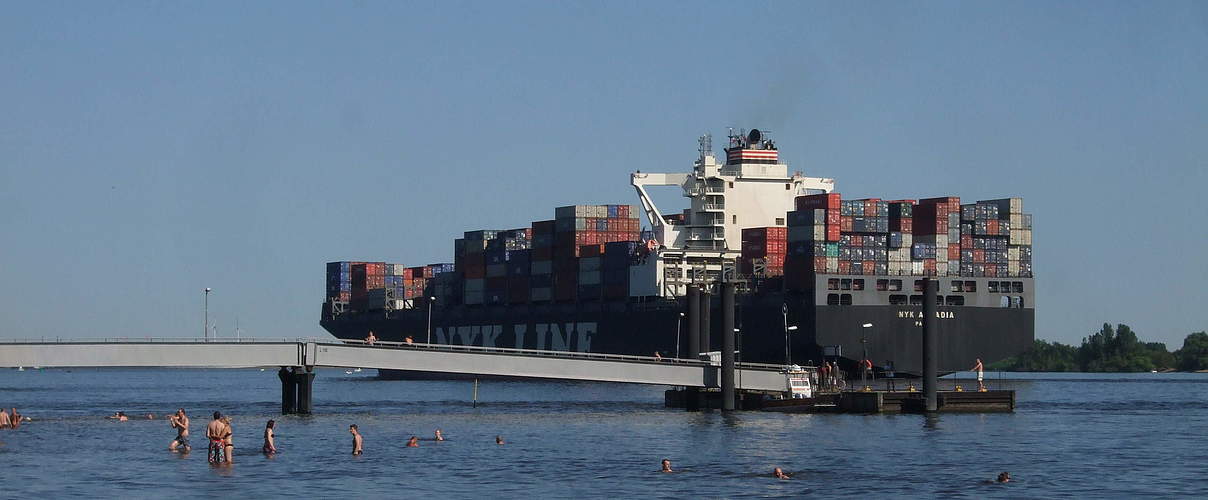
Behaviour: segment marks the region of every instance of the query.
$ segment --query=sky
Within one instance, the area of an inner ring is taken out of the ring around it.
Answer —
[[[940,2],[47,2],[6,2],[0,29],[0,338],[199,336],[203,323],[203,288],[210,287],[209,314],[218,334],[269,337],[325,336],[318,324],[327,260],[382,260],[413,265],[452,261],[453,239],[468,229],[522,226],[552,217],[555,205],[637,202],[627,174],[635,170],[681,172],[692,167],[699,134],[712,133],[718,149],[728,127],[770,129],[791,169],[834,179],[844,197],[914,198],[955,195],[970,200],[1020,196],[1035,222],[1036,336],[1074,344],[1106,322],[1129,324],[1143,338],[1177,348],[1188,333],[1208,329],[1208,208],[1208,2]]]

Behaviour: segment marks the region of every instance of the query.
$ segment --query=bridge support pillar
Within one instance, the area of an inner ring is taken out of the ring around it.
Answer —
[[[312,410],[312,386],[315,375],[312,370],[312,367],[305,367],[305,370],[300,370],[294,374],[295,381],[297,388],[297,400],[295,408],[295,412],[299,414],[311,414]]]
[[[711,323],[711,302],[712,294],[707,286],[701,290],[700,297],[700,351],[705,352],[712,351],[711,337],[712,332]]]
[[[722,295],[721,299],[722,315],[721,378],[722,410],[736,410],[736,401],[735,378],[736,373],[735,354],[735,291],[734,284],[730,282],[723,282],[722,287]]]
[[[278,373],[278,376],[281,382],[282,391],[281,402],[281,414],[286,415],[294,413],[297,393],[297,387],[295,379],[295,374],[285,367],[281,367]]]

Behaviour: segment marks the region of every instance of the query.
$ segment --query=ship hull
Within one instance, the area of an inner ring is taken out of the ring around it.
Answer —
[[[434,307],[431,312],[431,343],[654,356],[656,352],[665,357],[688,357],[687,322],[679,323],[681,307],[678,301],[661,299],[653,301],[625,301],[531,305]],[[869,358],[880,370],[887,365],[900,375],[916,375],[922,371],[922,307],[901,305],[817,306],[812,296],[773,293],[740,297],[736,314],[737,344],[740,361],[783,364],[786,360],[785,323],[799,327],[789,335],[792,363],[814,364],[827,353],[840,353],[836,359],[849,371],[859,359]],[[1017,308],[941,306],[937,312],[940,337],[938,363],[941,371],[965,370],[979,357],[986,364],[1021,353],[1033,344],[1034,335],[1034,309]],[[428,310],[422,309],[350,313],[323,317],[320,325],[339,339],[360,340],[371,330],[380,340],[399,341],[410,335],[415,342],[428,342]],[[714,303],[710,351],[720,348],[720,308]]]

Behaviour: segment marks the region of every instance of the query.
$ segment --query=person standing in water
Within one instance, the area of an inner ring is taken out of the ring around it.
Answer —
[[[439,442],[440,441],[444,441],[444,439],[442,433],[440,429],[435,430],[435,435],[434,440]]]
[[[177,429],[177,437],[169,444],[169,451],[176,451],[178,447],[182,447],[183,451],[187,452],[191,450],[188,439],[189,429],[189,420],[183,408],[179,408],[175,415],[169,415],[169,422],[172,428]]]
[[[20,415],[15,408],[11,408],[10,417],[10,427],[13,429],[17,429],[21,425],[23,417]]]
[[[223,457],[227,464],[233,463],[233,454],[234,450],[233,439],[233,429],[231,425],[231,420],[229,416],[224,416],[222,420],[225,427],[225,430],[223,436]]]
[[[985,390],[983,374],[984,374],[984,367],[981,359],[977,357],[975,363],[971,369],[971,371],[975,371],[977,376],[978,388],[978,392],[984,392]]]
[[[358,428],[356,424],[351,424],[349,428],[349,432],[353,436],[352,447],[353,445],[352,455],[362,455],[362,437],[359,433]]]
[[[226,427],[222,420],[222,414],[216,410],[212,416],[212,421],[207,425],[206,434],[208,441],[208,461],[212,464],[217,464],[222,462],[223,454],[225,450],[225,435]]]
[[[2,408],[0,408],[0,429],[9,428],[11,424],[11,420],[9,414]]]
[[[271,419],[267,421],[263,437],[264,437],[264,441],[262,449],[263,453],[268,454],[273,454],[277,452],[275,445],[274,438],[275,420]]]
[[[661,472],[666,473],[670,473],[674,472],[671,466],[671,461],[668,459],[663,459],[661,463]]]

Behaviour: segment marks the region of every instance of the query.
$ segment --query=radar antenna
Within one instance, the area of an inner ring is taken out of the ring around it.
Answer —
[[[698,151],[701,159],[703,162],[705,157],[712,155],[712,140],[711,133],[706,133],[698,138]]]

